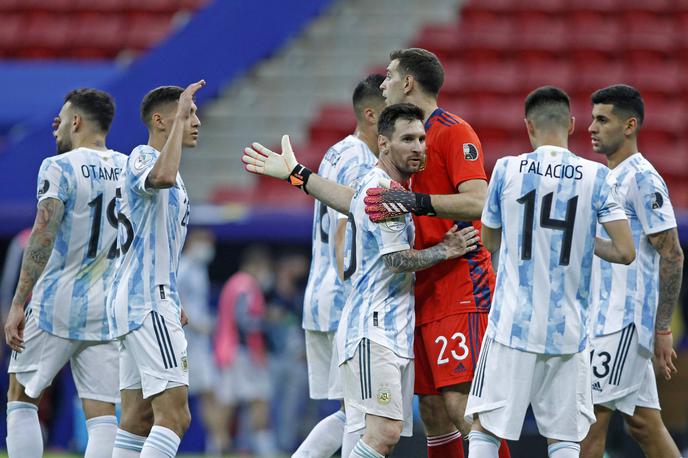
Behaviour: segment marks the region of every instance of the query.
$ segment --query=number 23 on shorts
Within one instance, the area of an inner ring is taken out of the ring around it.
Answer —
[[[450,362],[450,357],[457,361],[461,361],[468,357],[470,352],[469,348],[466,344],[466,336],[460,332],[456,332],[451,335],[450,339],[442,335],[438,335],[434,341],[436,344],[441,346],[437,359],[437,365],[440,366]],[[447,352],[447,347],[452,348]]]

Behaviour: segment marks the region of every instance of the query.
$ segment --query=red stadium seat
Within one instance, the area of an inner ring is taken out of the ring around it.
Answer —
[[[638,88],[642,94],[657,93],[672,93],[676,94],[680,92],[685,75],[682,71],[680,64],[676,61],[656,60],[644,59],[646,60],[626,64],[626,72],[629,76],[627,81]]]
[[[120,0],[121,5],[126,9],[133,12],[139,12],[160,13],[171,14],[179,10],[179,0]]]
[[[0,27],[0,56],[7,57],[13,56],[23,39],[23,31],[25,28],[26,17],[21,14],[15,14],[3,13],[2,23],[2,27]]]
[[[70,34],[72,30],[74,22],[70,15],[35,14],[30,16],[23,32],[23,38],[21,44],[20,55],[46,56],[57,55],[66,51],[68,47],[72,45]]]
[[[25,9],[25,6],[23,0],[0,0],[0,13],[4,14],[11,13],[20,12]],[[5,18],[3,16],[3,25]]]
[[[124,9],[122,0],[74,0],[77,9],[82,12],[106,12],[121,13]]]
[[[568,2],[570,12],[579,11],[603,12],[604,13],[615,14],[623,10],[623,6],[626,0],[577,0]]]
[[[561,60],[543,60],[541,61],[530,61],[520,67],[519,72],[521,93],[527,93],[540,86],[549,85],[555,86],[567,91],[572,87],[573,72],[571,66],[567,61]]]
[[[144,15],[139,14],[132,17],[127,21],[125,33],[125,39],[126,47],[136,50],[146,49],[157,44],[170,34],[172,28],[171,17],[167,15],[148,14]]]
[[[68,13],[77,10],[76,6],[72,0],[24,0],[22,3],[25,10],[34,13],[40,12],[59,13]]]
[[[624,35],[623,42],[627,50],[646,50],[653,51],[670,55],[674,50],[676,39],[679,34],[675,29],[675,23],[672,18],[664,17],[658,14],[649,12],[626,13],[623,19],[623,26]]]
[[[539,14],[531,14],[529,15],[520,17],[515,31],[516,44],[519,50],[531,52],[537,52],[550,53],[555,57],[568,49],[568,29],[562,19],[554,19],[545,15]]]
[[[320,110],[318,114],[313,118],[314,120],[309,128],[310,137],[311,141],[321,144],[332,144],[339,140],[348,134],[353,132],[356,122],[354,114],[350,105],[324,105]]]
[[[508,61],[501,62],[451,63],[445,64],[445,80],[443,91],[447,97],[460,96],[478,92],[496,94],[509,94],[519,90],[517,67],[515,63]]]
[[[126,26],[123,16],[112,14],[103,14],[87,13],[79,16],[79,20],[74,29],[74,42],[78,45],[76,50],[71,53],[75,56],[93,56],[104,55],[114,56],[126,43],[124,39]]]
[[[573,52],[590,55],[592,53],[601,54],[605,57],[615,55],[622,49],[621,44],[623,39],[620,22],[613,16],[590,12],[577,12],[570,15],[570,29],[568,33],[569,47]]]

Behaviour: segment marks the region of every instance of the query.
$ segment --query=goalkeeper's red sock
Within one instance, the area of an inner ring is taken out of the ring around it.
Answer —
[[[511,458],[510,452],[507,441],[503,439],[502,439],[500,444],[499,453],[499,458]]]
[[[454,432],[438,436],[428,436],[427,440],[428,458],[464,458],[463,440],[459,431],[454,431]]]

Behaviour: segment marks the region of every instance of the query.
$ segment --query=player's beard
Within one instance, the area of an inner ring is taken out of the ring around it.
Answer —
[[[72,150],[73,146],[71,140],[61,140],[63,141],[59,141],[56,143],[57,153],[58,155],[63,154]]]

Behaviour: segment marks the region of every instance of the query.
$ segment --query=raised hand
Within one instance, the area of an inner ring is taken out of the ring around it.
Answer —
[[[194,97],[197,91],[206,85],[205,80],[201,80],[187,86],[180,96],[177,108],[177,114],[187,119],[191,115],[191,111],[193,104]]]
[[[295,157],[288,135],[283,135],[282,140],[282,153],[280,154],[274,152],[259,143],[253,143],[252,146],[244,149],[244,154],[241,161],[245,164],[245,169],[249,172],[281,179],[288,179],[296,167],[299,165]]]

